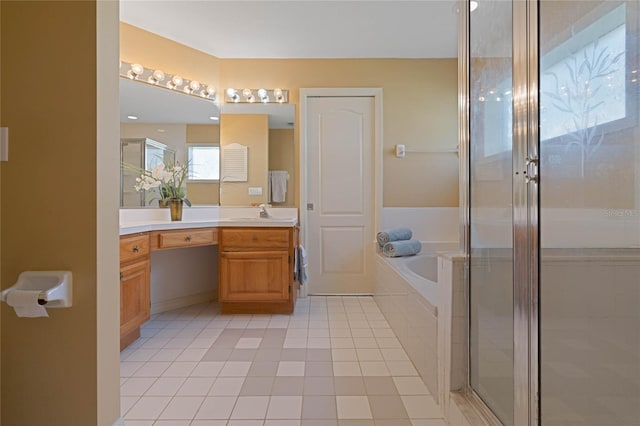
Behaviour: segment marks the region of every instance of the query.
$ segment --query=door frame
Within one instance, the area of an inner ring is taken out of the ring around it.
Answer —
[[[383,152],[382,99],[382,88],[300,88],[300,116],[299,139],[300,143],[299,158],[300,186],[300,240],[304,246],[308,246],[307,241],[307,214],[306,205],[308,201],[308,179],[306,161],[308,141],[307,136],[307,121],[306,117],[309,99],[319,97],[372,97],[374,101],[374,145],[373,149],[374,155],[373,171],[374,175],[374,197],[373,226],[374,232],[371,236],[371,244],[375,244],[375,232],[381,223],[383,202],[382,195],[382,157]],[[307,286],[301,286],[298,297],[307,297]]]

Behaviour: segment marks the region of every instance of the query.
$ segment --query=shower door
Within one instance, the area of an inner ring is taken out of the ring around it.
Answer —
[[[512,4],[502,0],[483,1],[469,17],[469,88],[470,139],[469,146],[470,168],[469,178],[470,222],[470,359],[470,386],[505,425],[514,425],[514,396],[513,269],[513,252],[512,159],[513,155],[512,120],[513,61],[512,52]]]
[[[469,255],[469,384],[473,395],[481,400],[504,425],[585,426],[636,426],[640,424],[640,100],[640,30],[638,1],[490,0],[479,2],[476,10],[468,14],[468,33],[469,195],[468,251]]]
[[[639,52],[639,1],[544,1],[539,5],[540,73],[540,196],[541,252],[540,275],[540,393],[541,424],[552,426],[568,425],[597,426],[604,425],[631,426],[640,425],[640,193]]]

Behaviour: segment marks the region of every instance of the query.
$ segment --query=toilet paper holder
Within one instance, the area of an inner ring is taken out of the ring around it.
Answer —
[[[48,308],[64,308],[72,306],[72,275],[71,271],[25,271],[20,274],[16,283],[12,286],[4,290],[0,294],[0,300],[6,302],[8,294],[12,291],[39,291],[38,300],[38,304]]]

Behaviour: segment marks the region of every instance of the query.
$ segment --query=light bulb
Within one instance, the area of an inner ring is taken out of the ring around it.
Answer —
[[[247,97],[247,101],[250,103],[256,102],[255,101],[255,96],[253,95],[251,95]]]
[[[200,86],[200,84],[198,81],[194,80],[192,80],[189,84],[189,86],[192,91],[196,91],[199,90]]]
[[[258,90],[258,95],[262,102],[268,102],[269,98],[268,97],[268,93],[266,89],[262,88]]]
[[[163,71],[159,70],[155,70],[152,74],[152,78],[157,82],[160,82],[164,80],[165,79],[165,75]]]
[[[226,91],[227,96],[231,98],[232,98],[237,95],[237,90],[233,88],[228,88]]]
[[[248,99],[252,96],[252,92],[251,89],[243,89],[242,93],[244,97]]]
[[[207,86],[206,90],[205,88],[205,93],[207,96],[211,96],[211,97],[215,96],[216,92],[216,91],[215,87],[211,86]]]
[[[142,65],[138,64],[132,64],[131,66],[131,70],[132,72],[136,77],[140,75],[144,72],[144,68]]]
[[[276,101],[280,103],[284,102],[284,98],[282,89],[277,88],[273,91]]]
[[[174,88],[183,84],[183,79],[178,75],[174,75],[171,80],[171,84],[172,84]]]

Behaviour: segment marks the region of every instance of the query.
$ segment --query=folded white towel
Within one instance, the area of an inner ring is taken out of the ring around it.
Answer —
[[[271,193],[271,202],[284,202],[286,198],[287,182],[289,176],[287,171],[274,170],[269,172],[270,185]]]

